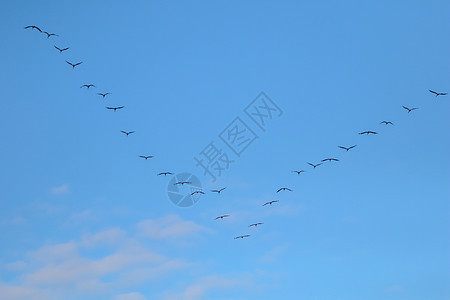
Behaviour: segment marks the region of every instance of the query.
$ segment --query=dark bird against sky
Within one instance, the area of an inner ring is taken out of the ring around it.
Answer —
[[[418,107],[410,108],[409,108],[405,106],[401,106],[409,112],[407,113],[409,113],[414,110],[418,109]]]
[[[85,84],[80,87],[81,88],[86,87],[88,89],[91,87],[95,87],[95,85],[93,84]]]
[[[262,206],[271,205],[274,203],[279,202],[279,200],[272,200],[274,201],[270,201],[263,204]]]
[[[344,149],[348,152],[349,150],[357,146],[358,145],[354,145],[350,147],[338,146],[339,148]]]
[[[169,172],[160,172],[162,173],[158,173],[157,176],[158,176],[165,175],[163,176],[169,175],[173,175],[173,173]]]
[[[430,90],[428,91],[436,95],[436,97],[442,95],[447,95],[447,93],[443,93],[434,91],[432,90]]]
[[[257,222],[259,223],[254,223],[249,225],[248,227],[258,227],[256,226],[261,225],[265,223]]]
[[[219,194],[225,189],[227,188],[225,187],[223,188],[222,188],[218,190],[214,189],[216,190],[211,190],[211,192],[214,192]]]
[[[124,131],[121,130],[121,132],[127,135],[127,136],[135,132],[136,131],[132,131],[128,132]]]
[[[115,111],[123,108],[126,106],[121,106],[117,107],[106,107],[106,109],[113,110]]]
[[[29,28],[38,30],[39,32],[43,32],[42,31],[39,27],[32,25],[30,26],[23,27],[25,28],[23,29],[28,29]]]
[[[66,60],[66,64],[67,63],[73,67],[73,69],[77,66],[83,63],[81,62],[74,64]]]
[[[102,98],[104,98],[108,95],[112,93],[106,92],[108,93],[98,93],[96,94],[102,96]]]
[[[55,45],[54,47],[58,50],[59,50],[61,54],[64,50],[65,51],[69,49],[69,47],[65,48],[60,48]]]
[[[221,219],[231,216],[229,215],[222,215],[217,217],[213,220]]]
[[[155,156],[147,155],[149,156],[141,155],[138,157],[143,158],[147,160],[148,158],[152,158]]]
[[[58,36],[58,35],[53,33],[49,33],[45,31],[43,33],[47,35],[47,39],[51,37],[52,36]]]
[[[248,235],[243,235],[235,237],[234,239],[237,239],[242,238],[240,239],[246,238],[251,236],[247,234]]]
[[[281,191],[292,191],[292,190],[286,187],[281,187],[283,188],[280,188],[276,191],[277,193]]]
[[[392,122],[388,121],[383,121],[379,123],[381,124],[390,125],[394,125]]]
[[[295,170],[290,172],[294,173],[298,173],[296,174],[299,175],[304,172],[307,172],[305,170],[301,170],[297,171]]]
[[[377,132],[371,131],[366,131],[358,133],[361,135],[366,134],[366,135],[373,134],[379,134]]]
[[[313,166],[314,169],[318,166],[322,165],[322,163],[317,164],[313,164],[308,162],[309,165]]]

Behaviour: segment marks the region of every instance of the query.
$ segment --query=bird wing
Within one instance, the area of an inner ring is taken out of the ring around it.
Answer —
[[[126,106],[121,106],[119,107],[115,108],[117,109],[121,109],[125,107]]]
[[[438,93],[432,90],[429,90],[429,92],[430,92],[437,95]]]
[[[66,60],[66,64],[67,63],[72,66],[74,65]]]

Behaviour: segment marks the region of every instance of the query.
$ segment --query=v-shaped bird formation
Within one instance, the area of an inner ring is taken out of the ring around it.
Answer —
[[[36,32],[45,35],[46,39],[54,38],[59,36],[58,34],[47,32],[49,31],[43,31],[40,27],[33,25],[24,26],[24,29]],[[319,161],[321,162],[315,164],[310,162],[305,163],[311,166],[314,170],[325,163],[327,165],[332,162],[337,162],[341,160],[334,158],[325,158]],[[66,63],[71,66],[74,71],[84,62],[81,61],[65,60]],[[119,106],[106,106],[106,110],[111,110],[115,112],[124,109],[125,105]],[[293,190],[287,187],[281,187],[276,190],[275,194],[284,194],[280,192],[292,192]],[[356,144],[351,146],[344,146],[338,145],[337,147],[348,152],[358,146]],[[63,54],[71,48],[67,47],[61,47],[53,45],[54,48],[59,51],[59,54]],[[82,85],[79,87],[89,91],[92,88],[96,88],[95,84],[90,83]],[[357,133],[360,135],[377,135],[378,132],[367,130]],[[224,214],[214,218],[213,220],[219,220],[223,221],[232,216],[229,214]],[[428,91],[437,97],[440,96],[446,96],[447,92],[438,92],[430,89]],[[222,187],[215,189],[209,191],[218,195],[219,195],[228,187]],[[190,193],[190,196],[199,196],[207,194],[201,190],[197,190]],[[408,107],[403,105],[402,108],[406,110],[408,114],[420,108],[417,107]],[[393,126],[394,122],[383,120],[378,124],[385,126]],[[188,185],[193,182],[187,181],[179,181],[173,184],[179,186]],[[262,206],[270,206],[281,201],[278,200],[272,200],[262,204]],[[265,223],[259,222],[249,224],[247,228],[256,228]],[[251,234],[243,234],[234,237],[234,239],[242,239],[249,238]],[[111,92],[98,92],[97,95],[102,97],[102,99],[111,94]],[[159,176],[175,175],[171,172],[166,171],[155,174]],[[139,157],[147,160],[153,158],[153,155],[139,155]],[[290,171],[297,175],[306,172],[304,169]],[[127,137],[136,131],[127,131],[121,130],[120,132],[127,136]]]

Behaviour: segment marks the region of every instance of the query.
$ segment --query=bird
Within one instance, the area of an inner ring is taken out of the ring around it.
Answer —
[[[362,135],[365,134],[367,135],[372,134],[379,134],[377,132],[369,131],[365,131],[358,134]]]
[[[227,188],[225,187],[222,188],[218,190],[211,190],[211,192],[215,192],[219,194],[225,189]]]
[[[112,110],[116,111],[116,110],[124,108],[126,106],[121,106],[117,107],[106,107],[106,109]]]
[[[49,33],[45,31],[43,33],[47,35],[47,39],[52,36],[58,36],[58,35],[53,33]]]
[[[257,222],[259,223],[254,223],[249,225],[248,227],[253,227],[251,226],[258,227],[256,226],[261,225],[265,223]]]
[[[169,175],[173,175],[173,173],[169,172],[160,172],[162,173],[158,173],[157,176],[158,176],[165,175],[163,176]]]
[[[322,162],[328,161],[332,162],[330,161],[339,161],[339,159],[331,158],[325,158],[327,159],[323,159]]]
[[[67,63],[73,67],[73,69],[77,66],[81,64],[83,62],[81,62],[74,64],[66,60],[66,64]]]
[[[136,131],[125,132],[127,131],[120,131],[123,133],[127,135],[128,137],[128,135],[133,133]]]
[[[97,87],[93,84],[85,84],[80,87],[81,88],[86,87],[88,89],[91,87]]]
[[[344,149],[348,152],[349,150],[357,146],[358,145],[354,145],[350,147],[338,146],[339,148]]]
[[[244,239],[242,238],[250,237],[250,235],[246,234],[247,235],[243,235],[235,237],[234,239],[240,239],[238,238]]]
[[[266,203],[261,206],[272,205],[274,203],[279,202],[279,200],[274,200],[272,201],[266,202]]]
[[[70,47],[64,48],[62,49],[58,47],[55,45],[54,46],[55,48],[60,51],[61,54],[62,52],[68,50],[69,48]]]
[[[154,156],[149,155],[149,156],[140,155],[139,157],[143,158],[147,160],[149,158],[153,158]]]
[[[110,95],[108,94],[112,94],[108,92],[106,93],[97,93],[97,95],[101,95],[103,99],[104,98],[106,97],[104,96]]]
[[[195,194],[206,194],[202,191],[195,191],[191,193],[191,196]]]
[[[229,215],[222,215],[217,217],[213,220],[221,219],[231,216]]]
[[[23,27],[25,28],[23,29],[28,29],[29,28],[38,30],[39,32],[43,32],[42,31],[39,27],[32,25],[30,26]]]
[[[311,163],[308,162],[309,165],[313,166],[314,170],[317,166],[319,166],[323,164],[321,163],[315,165]]]
[[[279,193],[278,192],[287,190],[288,191],[292,191],[292,190],[286,187],[283,187],[279,189],[275,192]]]
[[[173,185],[179,185],[190,184],[193,182],[183,181],[179,181],[181,182],[177,182]]]
[[[428,91],[436,95],[436,97],[440,95],[447,95],[447,93],[443,93],[434,91],[432,90],[430,90]]]
[[[403,106],[402,106],[404,109],[408,110],[408,114],[409,113],[414,110],[419,109],[417,107],[413,108],[410,109],[410,108]]]
[[[381,124],[390,125],[394,125],[392,122],[388,121],[383,121],[379,123]]]
[[[300,175],[300,173],[305,172],[307,171],[303,170],[298,171],[294,170],[295,171],[291,171],[291,173],[297,173],[297,175]]]

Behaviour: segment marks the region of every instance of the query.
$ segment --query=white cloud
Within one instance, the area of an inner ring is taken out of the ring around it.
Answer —
[[[67,184],[62,184],[62,185],[55,187],[51,188],[51,192],[52,194],[57,196],[67,194],[69,191],[69,185]]]
[[[211,230],[207,228],[201,226],[192,221],[185,221],[181,219],[178,215],[171,215],[155,220],[145,220],[139,223],[137,226],[139,233],[143,235],[143,236],[161,239],[183,237],[195,234],[202,232],[211,232]]]
[[[114,297],[110,300],[147,300],[147,298],[141,294],[136,292],[132,292],[134,293],[121,294]]]
[[[228,290],[239,287],[243,288],[253,286],[253,279],[248,275],[243,275],[236,277],[232,278],[228,278],[221,276],[211,275],[213,276],[205,276],[200,278],[195,282],[187,287],[182,292],[178,293],[170,293],[163,299],[168,300],[194,300],[207,299],[207,293],[212,290]]]
[[[80,238],[63,243],[43,246],[34,251],[27,252],[22,259],[4,264],[0,267],[15,272],[16,276],[13,283],[0,282],[0,294],[2,300],[81,299],[88,297],[121,299],[145,299],[140,293],[124,293],[134,287],[151,282],[157,282],[179,271],[192,265],[183,259],[171,258],[155,253],[148,244],[152,242],[146,238],[142,241],[142,235],[135,236],[131,235],[121,228],[112,228],[92,234],[84,234]],[[156,237],[158,240],[201,233],[207,230],[194,222],[183,220],[174,214],[165,218],[154,220],[145,220],[137,225],[139,232],[147,237]]]

